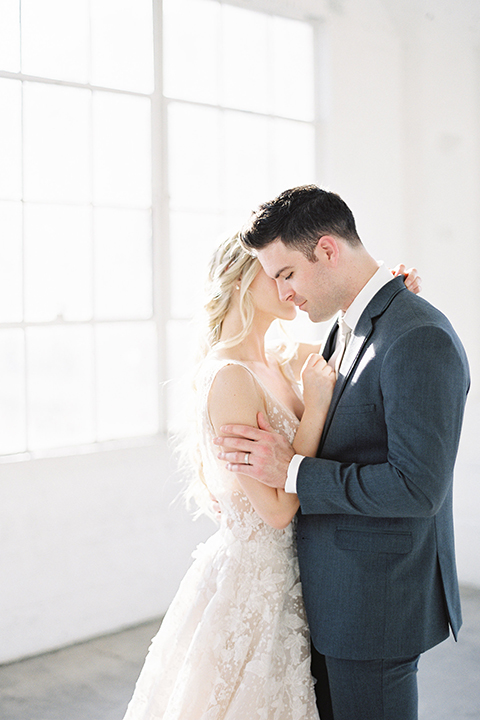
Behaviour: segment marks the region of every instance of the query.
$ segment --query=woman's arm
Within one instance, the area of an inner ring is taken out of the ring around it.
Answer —
[[[238,423],[258,427],[257,416],[260,411],[266,416],[263,397],[256,382],[249,371],[237,364],[224,367],[217,375],[211,389],[209,400],[210,417],[217,433],[222,425],[235,422],[232,417],[238,418]],[[335,374],[322,357],[311,353],[301,372],[304,385],[305,409],[292,446],[297,454],[315,456],[335,384]],[[271,488],[248,476],[239,473],[235,475],[256,511],[264,521],[276,528],[285,528],[291,521],[299,507],[297,496],[278,488]]]
[[[217,373],[210,392],[208,404],[209,414],[216,433],[220,435],[220,427],[228,423],[237,423],[257,427],[257,413],[262,412],[266,416],[264,400],[259,387],[248,370],[239,365],[232,364],[224,367]],[[269,487],[254,479],[236,472],[235,476],[258,514],[266,523],[278,529],[285,528],[291,521],[298,509],[299,505],[297,496],[293,494],[287,494],[283,490]]]
[[[334,369],[328,365],[324,358],[317,354],[310,354],[301,371],[301,377],[303,385],[303,394],[305,409],[296,435],[292,444],[296,454],[315,457],[333,393],[336,377]]]

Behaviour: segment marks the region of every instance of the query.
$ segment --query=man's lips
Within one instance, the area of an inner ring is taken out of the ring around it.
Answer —
[[[303,301],[299,304],[296,306],[300,309],[298,310],[304,310],[304,307],[307,301],[305,300]]]

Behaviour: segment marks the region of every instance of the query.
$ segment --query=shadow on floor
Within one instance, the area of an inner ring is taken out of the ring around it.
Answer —
[[[151,639],[158,629],[159,621],[154,621],[131,629],[40,656],[0,667],[0,720],[122,720]],[[462,598],[464,621],[459,644],[450,639],[422,656],[419,670],[420,720],[480,720],[480,589],[462,588]]]

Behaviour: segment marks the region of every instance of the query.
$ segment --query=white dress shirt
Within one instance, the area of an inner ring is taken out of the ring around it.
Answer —
[[[363,312],[369,303],[381,288],[393,279],[391,271],[381,262],[378,269],[372,277],[357,295],[342,317],[345,323],[354,331],[357,324]],[[294,455],[289,465],[285,487],[285,492],[292,493],[296,493],[297,477],[300,464],[304,457],[301,455]],[[337,332],[337,342],[339,340]]]

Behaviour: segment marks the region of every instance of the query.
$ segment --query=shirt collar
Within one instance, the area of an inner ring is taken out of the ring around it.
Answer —
[[[369,303],[381,288],[393,279],[393,275],[383,262],[380,262],[378,269],[371,278],[357,295],[342,317],[344,321],[352,331],[356,326],[363,312]]]

